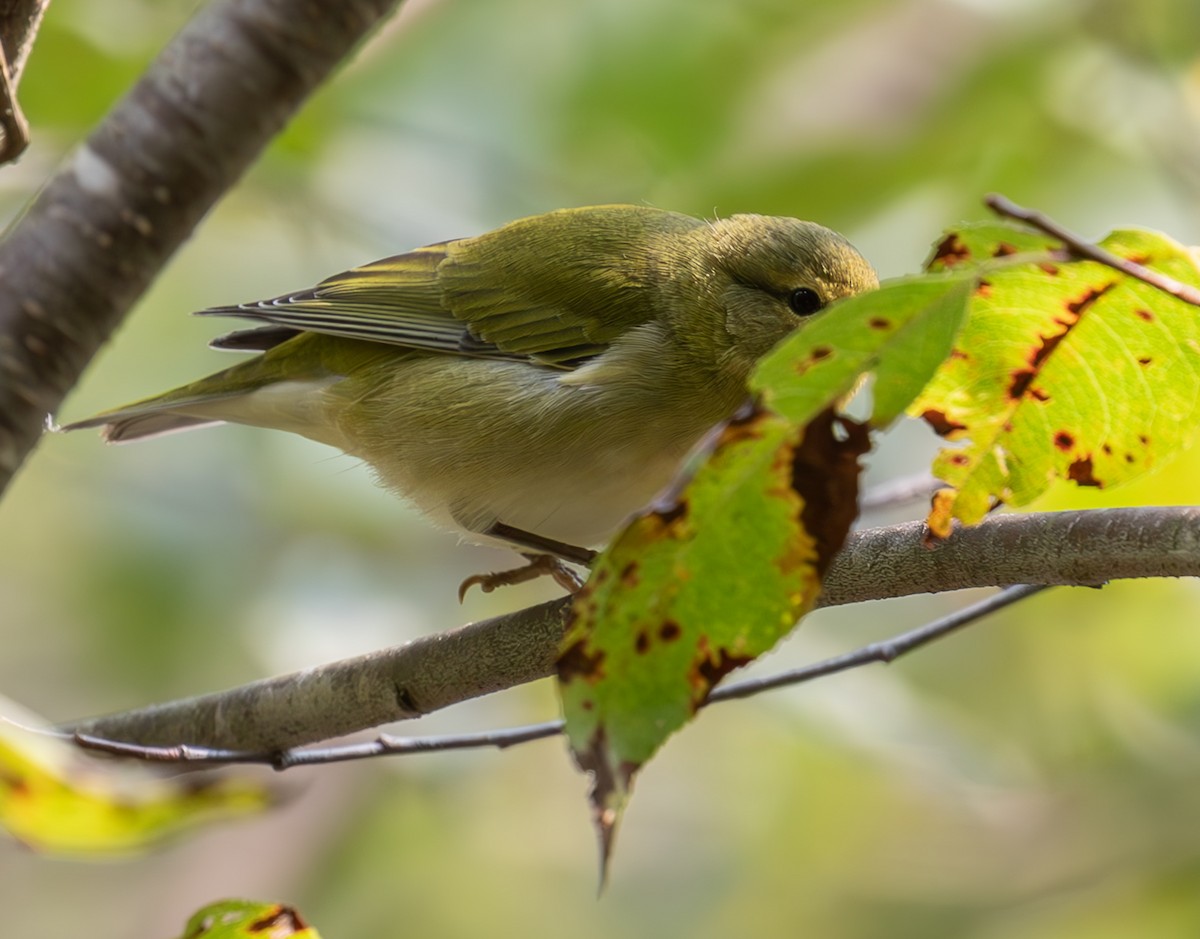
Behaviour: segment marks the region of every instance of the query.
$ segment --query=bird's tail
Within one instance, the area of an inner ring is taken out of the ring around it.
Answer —
[[[275,349],[182,387],[62,426],[63,432],[99,426],[106,442],[121,443],[226,421],[294,431],[338,445],[342,444],[324,416],[326,398],[323,391],[342,377],[320,358],[320,344],[297,341],[291,354],[277,353]]]
[[[178,390],[146,399],[56,428],[62,431],[71,431],[99,426],[104,441],[112,443],[123,443],[223,422],[227,419],[220,415],[218,403],[233,397],[234,393],[211,395],[177,396]],[[213,411],[212,416],[205,416],[202,412]]]

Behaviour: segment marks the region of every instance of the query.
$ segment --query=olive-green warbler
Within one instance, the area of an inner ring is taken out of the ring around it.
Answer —
[[[496,538],[536,551],[539,540],[582,546],[601,545],[623,520],[669,482],[686,453],[712,425],[730,415],[746,395],[745,381],[756,360],[799,324],[831,301],[877,286],[874,269],[841,235],[814,223],[781,217],[738,215],[712,222],[647,207],[614,205],[561,210],[516,221],[477,237],[438,243],[338,274],[309,289],[268,300],[201,311],[266,323],[217,338],[212,347],[261,353],[253,358],[181,388],[69,425],[66,430],[101,425],[107,441],[121,442],[224,421],[287,430],[336,447],[371,464],[382,484],[408,498],[435,522],[483,543]]]

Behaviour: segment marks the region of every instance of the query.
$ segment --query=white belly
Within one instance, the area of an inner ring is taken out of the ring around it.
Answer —
[[[392,387],[379,397],[386,407],[361,398],[352,406],[353,432],[347,432],[350,451],[370,462],[384,485],[407,498],[440,526],[459,531],[469,540],[488,543],[484,533],[496,522],[568,544],[589,547],[604,544],[629,516],[652,500],[672,479],[693,444],[732,407],[725,401],[680,402],[679,396],[640,389],[636,394],[559,382],[560,373],[519,364],[458,360],[451,393],[434,400],[420,395],[421,369],[444,364],[442,360],[403,370],[404,389]]]

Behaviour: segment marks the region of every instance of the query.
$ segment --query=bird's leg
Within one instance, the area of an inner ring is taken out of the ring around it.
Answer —
[[[583,566],[589,566],[595,559],[597,552],[592,550],[552,539],[496,521],[489,526],[482,534],[509,542],[520,548],[528,549],[533,553],[551,555],[565,561]]]
[[[528,562],[525,566],[505,571],[474,575],[464,580],[459,589],[460,603],[471,586],[479,586],[485,594],[499,587],[526,582],[545,575],[553,577],[556,583],[569,593],[576,593],[584,582],[565,562],[588,566],[594,559],[597,552],[543,537],[496,521],[480,534],[504,540],[519,548],[529,548],[533,551],[518,551]]]

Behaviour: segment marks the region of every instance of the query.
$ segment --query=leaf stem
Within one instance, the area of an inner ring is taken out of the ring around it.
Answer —
[[[1040,212],[1019,206],[1000,194],[993,193],[985,197],[985,204],[998,215],[1023,222],[1059,240],[1076,256],[1095,261],[1113,268],[1130,277],[1140,280],[1192,305],[1200,306],[1200,290],[1190,285],[1133,261],[1114,254],[1070,231]]]

